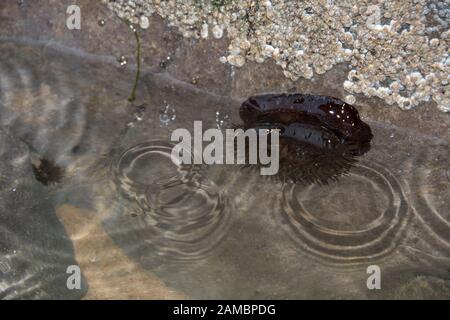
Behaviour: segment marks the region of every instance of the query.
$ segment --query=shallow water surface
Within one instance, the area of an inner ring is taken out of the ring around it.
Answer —
[[[347,174],[334,181],[310,184],[285,182],[259,175],[257,171],[229,165],[176,166],[170,159],[172,130],[180,128],[192,129],[194,120],[202,120],[204,127],[217,128],[217,117],[238,122],[239,105],[244,100],[204,92],[192,85],[173,79],[165,73],[144,73],[139,89],[143,97],[134,104],[126,102],[134,74],[119,68],[106,58],[90,56],[54,45],[24,42],[4,41],[0,44],[0,158],[0,298],[126,298],[450,298],[450,215],[449,138],[440,140],[367,119],[374,134],[371,150],[357,161]],[[61,182],[46,186],[37,180],[32,168],[32,159],[49,159],[64,171]],[[368,265],[379,265],[382,272],[382,289],[371,291],[366,286]],[[79,265],[83,276],[81,290],[67,290],[68,265]]]

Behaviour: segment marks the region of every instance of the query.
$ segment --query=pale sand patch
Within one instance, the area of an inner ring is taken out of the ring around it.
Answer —
[[[185,295],[168,287],[159,279],[130,260],[113,242],[103,229],[101,225],[101,215],[96,212],[84,210],[70,205],[63,205],[56,208],[58,217],[64,225],[66,230],[74,245],[76,259],[89,285],[89,290],[84,299],[187,299]]]

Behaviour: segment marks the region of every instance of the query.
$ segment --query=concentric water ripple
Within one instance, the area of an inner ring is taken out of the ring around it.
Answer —
[[[162,141],[153,141],[134,146],[123,153],[113,165],[113,176],[120,193],[133,202],[138,203],[139,209],[137,214],[135,209],[121,207],[127,213],[134,212],[127,217],[136,216],[127,220],[130,226],[120,231],[124,237],[128,235],[140,238],[144,246],[149,246],[155,255],[177,260],[189,260],[202,258],[223,239],[231,223],[232,206],[218,186],[204,178],[201,168],[197,166],[176,165],[171,161],[172,144]]]
[[[433,243],[435,248],[450,257],[450,186],[448,162],[448,145],[443,148],[436,149],[431,153],[424,153],[417,157],[413,163],[414,167],[419,169],[414,170],[411,179],[411,186],[413,190],[413,199],[415,207],[415,212],[422,224],[427,230],[434,240]]]
[[[344,264],[355,264],[388,256],[399,244],[410,215],[410,209],[400,183],[392,173],[384,167],[373,162],[357,163],[349,176],[343,177],[340,181],[325,185],[312,185],[306,188],[300,185],[290,184],[284,186],[281,215],[283,224],[289,234],[305,252],[333,263]]]

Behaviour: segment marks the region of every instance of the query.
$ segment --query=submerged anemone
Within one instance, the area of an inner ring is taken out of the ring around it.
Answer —
[[[43,184],[47,186],[55,184],[60,182],[64,176],[64,170],[53,162],[53,161],[44,157],[45,158],[33,159],[32,162],[32,167],[36,180]]]
[[[325,96],[298,94],[267,94],[251,97],[241,104],[240,115],[245,129],[266,129],[270,132],[273,128],[279,130],[280,138],[280,161],[278,177],[288,181],[311,183],[326,183],[339,177],[349,171],[358,156],[365,154],[370,148],[370,142],[373,136],[370,127],[360,119],[358,112],[354,107],[336,98]]]

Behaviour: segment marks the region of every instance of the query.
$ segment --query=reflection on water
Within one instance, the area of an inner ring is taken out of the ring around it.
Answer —
[[[48,154],[58,154],[61,158],[60,160],[64,161],[71,149],[81,142],[87,126],[86,117],[86,100],[79,88],[74,88],[67,78],[72,72],[71,68],[63,65],[60,69],[52,68],[52,62],[44,59],[36,50],[30,47],[26,53],[17,56],[17,52],[7,46],[2,51],[2,59],[0,63],[0,97],[2,105],[1,116],[1,124],[8,127],[16,134],[38,152],[44,152]],[[59,138],[64,135],[64,139]]]
[[[0,131],[0,156],[1,160],[0,171],[0,299],[23,298],[27,299],[38,298],[55,299],[59,297],[74,298],[80,298],[86,290],[86,282],[82,282],[82,291],[74,292],[68,292],[65,286],[66,282],[65,273],[67,266],[76,264],[70,239],[66,235],[62,226],[58,221],[47,190],[41,183],[35,180],[31,166],[30,153],[27,146],[4,131]]]
[[[170,159],[171,145],[169,141],[171,130],[181,127],[189,129],[194,120],[204,120],[204,128],[217,126],[216,112],[233,117],[241,101],[202,92],[196,87],[172,79],[166,74],[148,74],[143,77],[145,92],[145,110],[130,106],[126,100],[134,73],[115,69],[104,60],[34,45],[2,43],[0,49],[2,55],[0,79],[0,276],[0,296],[8,298],[27,297],[76,298],[86,294],[86,284],[79,293],[65,288],[66,267],[84,260],[83,268],[100,268],[88,274],[106,274],[111,281],[89,281],[89,292],[97,292],[95,286],[101,286],[104,291],[118,290],[112,284],[126,282],[128,288],[142,288],[111,262],[97,262],[93,251],[102,250],[103,256],[114,255],[120,250],[149,274],[155,275],[170,290],[182,293],[191,298],[370,298],[366,288],[366,267],[371,264],[379,264],[384,278],[383,289],[376,297],[413,297],[408,288],[413,282],[417,296],[449,298],[450,220],[449,212],[450,202],[448,170],[449,141],[433,139],[366,120],[371,125],[374,135],[372,149],[349,167],[347,175],[326,183],[289,183],[263,178],[253,171],[227,165],[202,167],[175,166]],[[36,181],[31,162],[36,157],[49,159],[66,171],[59,184],[46,186]],[[161,105],[176,108],[176,117],[162,126],[160,120]],[[55,207],[81,207],[60,221],[56,218]],[[80,243],[83,250],[74,252],[71,243]],[[162,297],[150,290],[146,297]],[[98,227],[107,232],[99,235]],[[88,210],[90,219],[82,216]]]

